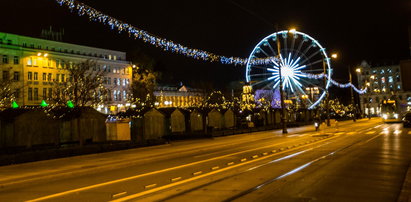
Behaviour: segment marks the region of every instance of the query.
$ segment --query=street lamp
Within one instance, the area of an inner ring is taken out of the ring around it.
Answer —
[[[330,117],[329,100],[329,94],[326,84],[327,86],[327,79],[331,79],[329,78],[324,77],[324,88],[326,92],[325,103],[326,113],[327,119],[327,123],[326,121],[327,126],[330,126]],[[329,58],[325,58],[327,59],[323,60],[323,68],[324,76],[328,75],[327,74],[326,69],[327,64],[326,63]],[[332,53],[330,58],[337,59],[338,57],[337,53]]]

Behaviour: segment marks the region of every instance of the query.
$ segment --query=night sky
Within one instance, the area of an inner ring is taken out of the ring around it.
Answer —
[[[410,57],[407,28],[411,23],[411,1],[401,0],[369,1],[300,1],[248,0],[167,1],[105,0],[81,0],[85,3],[107,14],[161,37],[169,39],[187,46],[227,56],[247,57],[257,43],[266,36],[276,31],[276,25],[281,30],[293,27],[316,38],[329,52],[338,51],[340,58],[333,63],[335,81],[347,81],[347,68],[366,60],[374,64],[384,64],[399,63],[399,59],[406,59]],[[52,26],[56,30],[64,28],[65,32],[64,41],[72,43],[124,51],[131,53],[143,53],[157,61],[153,70],[163,72],[159,82],[170,84],[181,82],[193,86],[212,85],[223,90],[232,88],[232,82],[245,80],[244,75],[245,67],[199,61],[176,54],[164,52],[149,45],[129,38],[126,34],[119,34],[105,26],[72,13],[65,7],[61,7],[53,0],[3,0],[1,4],[0,21],[0,31],[35,37],[39,37],[41,30]],[[129,56],[128,60],[139,60]]]

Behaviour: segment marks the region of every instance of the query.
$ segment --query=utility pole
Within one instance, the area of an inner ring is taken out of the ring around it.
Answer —
[[[353,91],[353,87],[351,86],[350,88],[351,98],[351,102],[354,108],[353,111],[354,109],[353,116],[353,122],[356,122],[356,108],[354,98]],[[349,80],[350,84],[352,84],[352,75],[349,67],[348,69],[349,73]]]
[[[328,58],[326,58],[323,60],[323,64],[324,80],[324,89],[326,93],[325,105],[327,121],[326,122],[327,126],[330,126],[330,120],[329,103],[329,93],[327,87],[327,79],[331,79],[326,77],[328,75],[326,71],[327,62]]]
[[[286,115],[284,99],[283,87],[282,74],[281,69],[281,65],[279,65],[279,86],[281,105],[282,111],[281,116],[282,128],[282,132],[283,134],[287,134],[288,133],[287,129],[286,120],[285,114]],[[278,37],[277,38],[277,45],[278,55],[278,59],[281,60],[281,56],[280,58],[281,52],[280,41]]]

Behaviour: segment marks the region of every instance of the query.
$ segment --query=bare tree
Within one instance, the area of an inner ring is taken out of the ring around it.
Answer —
[[[69,100],[73,101],[75,105],[80,106],[92,106],[96,105],[103,104],[107,97],[107,90],[104,85],[104,77],[106,73],[104,69],[100,69],[96,62],[91,60],[87,60],[76,64],[66,65],[65,69],[68,74],[68,78],[63,80],[56,78],[54,81],[54,90],[53,94],[52,99],[56,104],[64,105]]]
[[[13,87],[13,79],[11,76],[11,68],[7,68],[9,69],[3,69],[2,73],[2,77],[0,79],[0,109],[8,107],[10,103],[14,100],[15,100],[15,90]]]
[[[154,102],[155,101],[154,90],[156,83],[157,73],[153,72],[150,70],[137,67],[133,71],[133,77],[130,92],[132,96],[130,101],[135,104],[139,107],[146,106],[151,106]]]

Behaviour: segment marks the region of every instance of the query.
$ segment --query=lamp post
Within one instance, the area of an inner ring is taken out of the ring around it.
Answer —
[[[324,77],[324,88],[326,92],[325,103],[326,114],[327,120],[326,122],[327,126],[330,126],[330,117],[329,100],[329,93],[327,87],[327,79],[328,78]],[[326,69],[327,65],[327,60],[330,58],[325,58],[327,59],[323,60],[323,69],[324,75],[327,75]],[[338,55],[336,53],[332,53],[334,54],[331,54],[331,58],[336,59],[338,58]]]
[[[285,109],[284,97],[283,88],[282,73],[282,69],[280,64],[279,66],[279,84],[280,98],[282,111],[281,112],[282,131],[283,134],[287,134],[288,133],[287,128],[285,114],[286,114]],[[277,43],[278,59],[281,60],[281,56],[280,58],[281,52],[280,41],[277,37]]]

